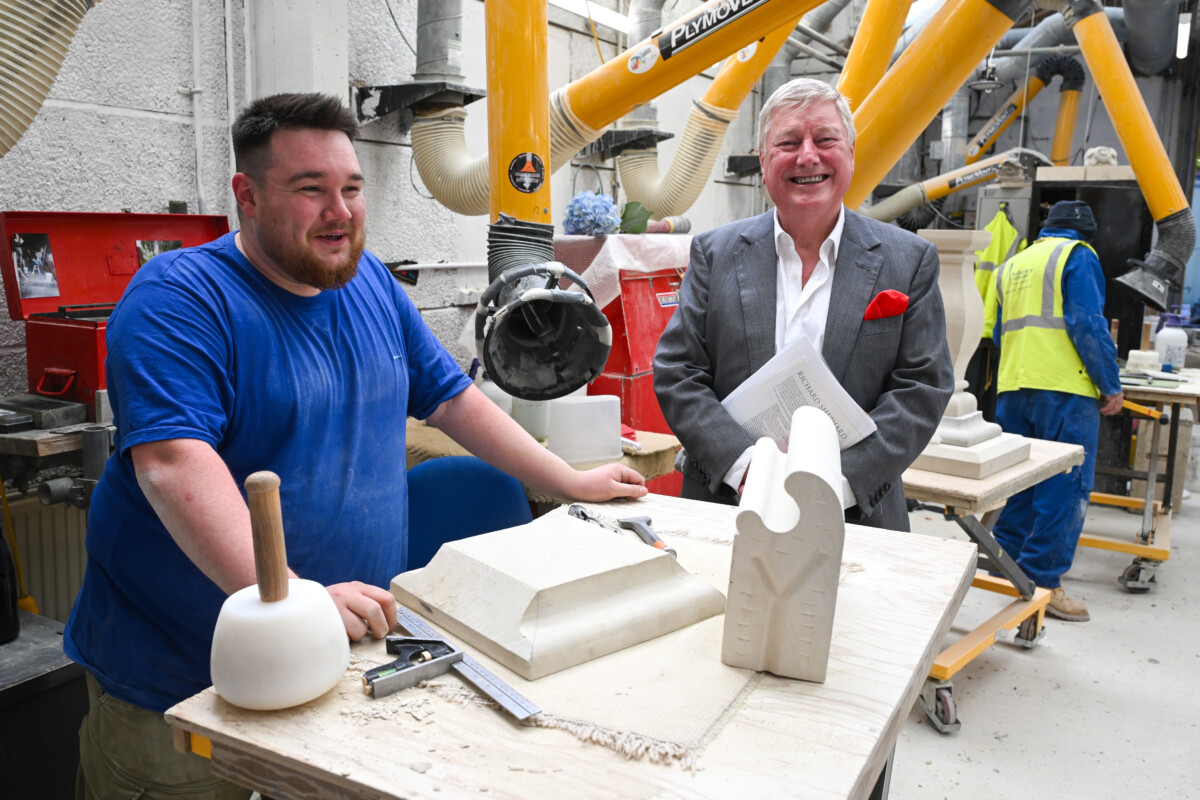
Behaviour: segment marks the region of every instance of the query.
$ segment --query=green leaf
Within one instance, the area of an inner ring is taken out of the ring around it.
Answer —
[[[634,234],[645,233],[651,214],[640,202],[632,201],[625,205],[621,217],[620,232]]]

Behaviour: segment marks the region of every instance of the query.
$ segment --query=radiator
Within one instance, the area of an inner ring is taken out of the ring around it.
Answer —
[[[26,590],[36,601],[40,615],[65,623],[82,582],[86,558],[85,543],[86,511],[64,504],[44,506],[33,496],[13,500],[10,494],[10,506],[14,531],[24,576]]]

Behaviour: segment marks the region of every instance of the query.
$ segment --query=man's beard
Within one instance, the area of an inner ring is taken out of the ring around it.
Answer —
[[[262,243],[263,250],[293,281],[321,290],[342,288],[356,275],[365,240],[365,232],[360,229],[356,232],[351,230],[339,231],[328,231],[324,233],[345,233],[350,243],[350,249],[344,260],[331,265],[318,258],[310,248],[295,244],[288,238],[267,235]]]

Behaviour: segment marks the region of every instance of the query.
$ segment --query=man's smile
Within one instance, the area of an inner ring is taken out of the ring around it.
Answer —
[[[813,176],[799,176],[791,178],[790,182],[797,184],[813,184],[825,181],[830,176],[826,175],[815,175]]]

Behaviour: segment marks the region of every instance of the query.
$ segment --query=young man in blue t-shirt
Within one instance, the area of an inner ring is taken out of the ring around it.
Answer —
[[[213,778],[206,760],[175,753],[162,711],[209,685],[208,662],[214,624],[225,596],[256,581],[248,510],[240,489],[248,474],[266,468],[279,474],[291,574],[325,584],[342,616],[350,640],[385,636],[396,623],[396,606],[385,586],[403,567],[407,547],[406,416],[426,419],[484,460],[557,496],[594,501],[645,494],[641,475],[617,464],[579,473],[540,446],[468,381],[379,259],[364,250],[364,181],[352,143],[358,131],[354,115],[333,97],[302,93],[258,99],[232,126],[237,170],[232,182],[242,229],[205,245],[163,254],[138,271],[110,318],[108,329],[108,386],[117,430],[116,449],[94,494],[88,522],[88,567],[65,637],[65,651],[87,669],[91,710],[82,727],[79,797],[133,796],[246,797],[250,792]]]

